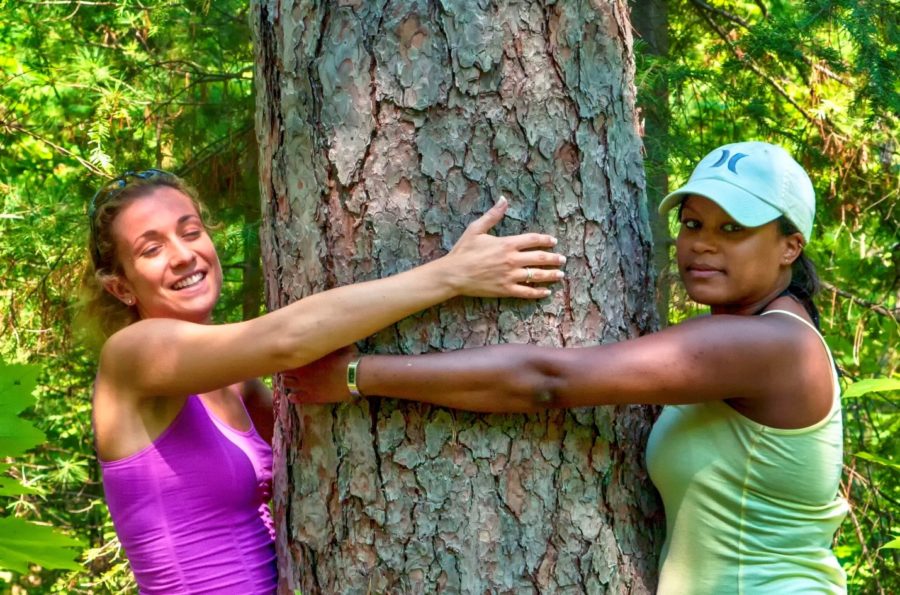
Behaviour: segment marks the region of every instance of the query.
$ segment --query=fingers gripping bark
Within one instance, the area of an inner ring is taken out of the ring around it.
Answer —
[[[449,254],[443,260],[447,277],[456,287],[459,294],[477,297],[512,297],[534,299],[546,297],[551,292],[545,287],[534,287],[535,284],[553,283],[562,279],[564,275],[560,268],[565,262],[565,257],[546,250],[555,246],[558,240],[548,234],[530,233],[504,237],[493,236],[488,233],[504,216],[508,207],[507,201],[502,197],[487,213],[469,225]]]

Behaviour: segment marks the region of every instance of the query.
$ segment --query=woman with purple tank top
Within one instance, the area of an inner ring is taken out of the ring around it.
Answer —
[[[505,214],[506,202],[502,200],[468,228],[447,256],[389,278],[337,288],[306,298],[256,319],[234,324],[212,324],[211,315],[221,290],[222,272],[217,253],[207,233],[196,192],[175,175],[158,170],[126,173],[105,184],[90,202],[90,259],[84,280],[87,316],[104,340],[94,387],[93,423],[108,505],[116,530],[132,566],[141,593],[174,595],[183,593],[248,594],[273,593],[277,583],[273,531],[268,509],[271,487],[272,394],[257,377],[302,366],[420,310],[456,296],[542,298],[550,291],[538,285],[561,280],[563,257],[544,250],[556,244],[554,237],[535,233],[499,238],[487,233]]]

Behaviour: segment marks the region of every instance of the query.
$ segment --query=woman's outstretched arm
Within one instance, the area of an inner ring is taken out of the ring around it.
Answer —
[[[413,399],[449,407],[482,412],[531,412],[550,407],[571,407],[629,403],[668,404],[730,399],[750,401],[775,394],[802,394],[822,385],[828,393],[830,377],[822,373],[823,349],[817,336],[795,321],[777,317],[717,316],[691,320],[660,332],[629,341],[586,348],[551,348],[528,345],[501,345],[417,356],[362,356],[358,366],[358,384],[361,394]],[[345,378],[346,364],[357,356],[345,350],[300,370],[286,372],[285,382],[298,402],[319,402],[349,399]],[[810,411],[810,417],[818,420],[830,404],[824,403],[825,410]],[[798,399],[788,405],[799,409],[807,406]]]
[[[503,216],[508,205],[503,200],[470,225],[449,254],[437,260],[388,278],[341,287],[308,297],[257,319],[227,325],[205,325],[164,318],[146,319],[127,327],[109,339],[101,354],[99,382],[109,382],[117,388],[136,392],[134,396],[181,396],[192,393],[201,393],[247,379],[306,364],[336,349],[363,338],[415,312],[457,296],[540,298],[550,294],[547,288],[525,283],[546,283],[560,280],[563,257],[543,250],[556,244],[550,235],[533,233],[507,237],[488,236],[488,232]]]

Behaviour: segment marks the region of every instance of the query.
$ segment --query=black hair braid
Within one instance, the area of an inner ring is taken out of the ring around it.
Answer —
[[[813,298],[821,290],[821,283],[818,277],[814,264],[806,254],[801,252],[800,256],[793,262],[791,281],[787,289],[790,294],[797,299],[807,312],[818,330],[820,330],[820,315]],[[787,236],[798,232],[797,227],[784,216],[778,219],[780,232]]]

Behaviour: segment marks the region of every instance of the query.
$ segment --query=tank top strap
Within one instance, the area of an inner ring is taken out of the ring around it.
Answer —
[[[816,327],[802,317],[790,311],[779,309],[773,309],[761,313],[760,316],[763,316],[771,314],[784,314],[797,320],[805,325],[815,333],[825,348],[826,352],[833,367],[836,367],[833,360],[830,350],[822,335]]]
[[[219,430],[226,434],[232,433],[244,436],[249,436],[257,433],[253,420],[245,406],[242,394],[239,393],[239,400],[243,409],[250,423],[248,430],[240,430],[231,426],[217,415],[210,409],[199,395],[192,395],[200,404],[207,415],[213,422]]]
[[[243,431],[232,427],[210,410],[198,395],[197,399],[209,420],[220,435],[243,451],[250,461],[258,477],[263,479],[271,477],[271,461],[266,459],[265,449],[271,449],[258,433],[251,420],[249,429]]]
[[[773,309],[771,310],[765,311],[759,314],[762,316],[775,313],[787,314],[787,315],[796,319],[804,324],[810,328],[821,338],[821,335],[818,331],[813,324],[806,320],[802,317],[794,313],[787,310],[779,309]]]
[[[255,431],[256,430],[255,425],[249,411],[246,406],[244,391],[242,388],[237,390],[238,395],[240,403],[250,422],[251,429]]]

